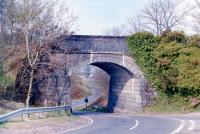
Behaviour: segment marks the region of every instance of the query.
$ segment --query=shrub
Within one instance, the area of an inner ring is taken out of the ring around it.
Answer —
[[[166,35],[159,38],[150,33],[145,32],[141,32],[135,34],[128,38],[128,46],[130,50],[132,55],[140,66],[153,87],[169,96],[169,97],[178,96],[185,98],[194,97],[199,97],[200,95],[200,49],[196,46],[200,38],[196,35],[189,38],[182,32],[174,32],[166,33]],[[190,45],[194,43],[196,45]]]
[[[161,37],[161,42],[164,43],[168,43],[173,42],[185,44],[187,43],[187,36],[183,33],[185,32],[179,32],[175,31],[173,32],[169,32],[165,34]]]
[[[159,37],[155,37],[153,34],[146,32],[140,32],[131,36],[127,39],[128,45],[129,48],[132,55],[136,60],[136,61],[140,66],[145,73],[146,73],[146,77],[147,77],[150,82],[151,80],[151,84],[156,86],[159,85],[160,85],[159,78],[158,80],[155,76],[157,73],[155,69],[155,60],[152,54],[152,51],[156,48],[160,38]]]
[[[189,44],[189,45],[193,46],[200,47],[200,35],[198,34],[194,34],[196,35],[193,35],[189,37],[189,42],[188,40]]]

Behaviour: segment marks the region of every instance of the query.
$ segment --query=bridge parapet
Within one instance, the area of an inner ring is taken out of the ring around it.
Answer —
[[[82,52],[91,52],[89,51],[96,52],[103,52],[107,51],[112,52],[128,52],[128,48],[126,42],[126,40],[127,36],[99,36],[81,35],[70,35],[72,36],[67,36],[61,37],[61,41],[59,44],[62,49],[70,50],[74,50]]]
[[[58,72],[58,78],[61,79],[57,81],[62,81],[62,77],[65,67],[68,67],[68,72],[73,72],[73,74],[77,73],[78,74],[82,74],[89,77],[90,75],[91,65],[98,67],[106,72],[110,75],[109,94],[109,101],[108,108],[112,111],[118,111],[120,112],[125,111],[136,112],[141,110],[145,99],[144,95],[145,91],[145,83],[144,76],[140,68],[136,63],[133,58],[128,55],[128,50],[126,42],[126,37],[102,36],[87,36],[74,35],[67,37],[61,37],[65,40],[61,40],[61,42],[58,42],[58,52],[49,59],[55,59],[56,62],[58,62],[58,65],[62,65],[61,69],[57,71]],[[58,83],[58,87],[63,87],[62,83],[57,82],[55,85]]]

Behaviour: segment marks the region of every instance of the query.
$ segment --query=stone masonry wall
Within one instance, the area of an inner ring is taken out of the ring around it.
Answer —
[[[111,112],[119,112],[132,113],[140,111],[148,103],[145,101],[149,101],[146,96],[146,91],[147,84],[143,74],[140,68],[131,57],[124,55],[128,51],[127,46],[125,41],[126,37],[118,37],[110,36],[112,37],[104,36],[75,36],[63,37],[65,41],[59,42],[60,51],[51,58],[55,59],[54,62],[59,68],[43,83],[43,87],[40,90],[41,95],[40,100],[42,102],[51,105],[71,103],[70,94],[70,75],[73,73],[80,73],[79,69],[85,67],[86,70],[84,70],[83,73],[88,72],[87,69],[90,69],[89,65],[92,65],[98,67],[106,72],[110,77],[108,108]],[[74,53],[66,54],[64,50],[68,51],[69,49],[74,51]],[[96,53],[89,53],[94,52]]]

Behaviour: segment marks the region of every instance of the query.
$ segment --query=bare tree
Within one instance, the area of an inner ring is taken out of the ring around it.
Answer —
[[[16,15],[17,10],[20,10],[18,9],[17,9],[16,5],[16,1],[14,0],[6,0],[4,3],[4,7],[2,19],[2,29],[1,27],[2,35],[2,41],[3,39],[4,46],[8,46],[12,45],[15,46],[16,44],[16,29],[13,27],[17,26],[16,20],[17,14]]]
[[[137,17],[128,18],[128,30],[129,28],[128,33],[131,34],[141,31],[145,31],[143,25],[142,20],[140,15],[135,16]]]
[[[194,31],[198,33],[200,32],[200,18],[199,20],[200,16],[200,10],[199,12],[200,8],[200,1],[199,0],[195,0],[195,4],[196,8],[193,13],[192,15],[192,19],[194,20],[192,24],[191,25],[191,26],[193,30]]]
[[[185,18],[194,8],[193,6],[188,5],[184,6],[184,2],[180,0],[153,0],[141,11],[141,15],[140,15],[142,23],[139,23],[144,30],[153,32],[154,33],[157,35],[161,35],[163,31],[170,31],[182,23]],[[130,21],[132,22],[131,24],[133,24],[134,21]]]
[[[1,29],[2,27],[2,20],[5,8],[5,0],[0,0],[0,19]]]
[[[28,62],[30,76],[28,89],[26,101],[26,107],[29,107],[29,103],[31,95],[34,75],[34,70],[36,70],[37,65],[37,61],[39,58],[39,56],[45,47],[44,47],[57,38],[62,35],[68,35],[71,27],[76,19],[70,12],[68,7],[64,7],[65,4],[57,0],[58,4],[54,1],[38,0],[21,0],[19,3],[17,0],[16,5],[19,9],[16,13],[16,18],[17,24],[15,28],[16,29],[22,33],[22,38],[24,39],[24,43],[26,47],[27,58]]]
[[[5,1],[4,0],[0,0],[0,54],[1,52],[0,57],[0,64],[2,60],[2,54],[1,56],[2,52],[3,40],[2,34],[3,36],[3,30],[2,32],[3,28],[3,16],[5,9]]]
[[[105,30],[104,34],[110,36],[123,36],[127,34],[126,31],[126,26],[124,25],[120,25],[122,26],[116,26],[109,28]]]

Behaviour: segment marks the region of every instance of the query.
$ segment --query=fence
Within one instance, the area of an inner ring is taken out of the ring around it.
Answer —
[[[32,108],[22,108],[15,111],[13,111],[11,112],[0,116],[0,123],[2,123],[14,118],[19,116],[23,116],[23,114],[37,113],[50,112],[57,111],[66,110],[70,112],[71,112],[71,106],[67,105],[63,106],[48,107]]]

